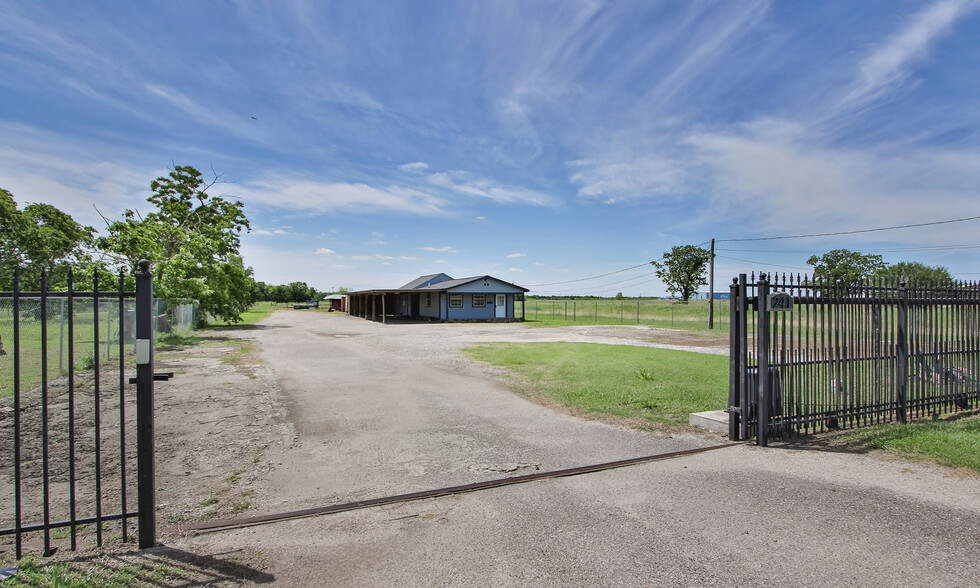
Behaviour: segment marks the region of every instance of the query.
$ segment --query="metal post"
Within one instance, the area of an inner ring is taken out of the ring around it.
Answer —
[[[757,423],[757,445],[764,447],[768,445],[769,409],[769,389],[770,385],[769,370],[769,323],[768,302],[769,288],[768,275],[760,274],[758,285],[757,305],[758,323],[758,364]]]
[[[138,493],[139,549],[146,549],[155,546],[155,518],[154,409],[154,367],[153,358],[152,275],[149,270],[151,264],[146,260],[141,260],[136,275],[136,377],[137,445],[138,463],[137,467]]]
[[[898,289],[897,345],[896,356],[896,417],[900,423],[905,424],[907,417],[908,356],[908,294],[903,282]]]
[[[68,427],[69,449],[69,498],[70,520],[70,542],[72,551],[77,550],[77,529],[76,486],[76,451],[75,428],[75,392],[74,353],[74,280],[73,269],[69,267],[67,279],[68,289],[67,293],[68,361]],[[62,324],[65,323],[65,302],[62,298]]]
[[[52,555],[51,540],[50,484],[49,437],[49,401],[47,342],[48,338],[47,325],[48,321],[47,304],[47,277],[46,270],[42,268],[40,279],[40,301],[41,339],[42,343],[41,352],[41,386],[42,470],[43,520],[43,536],[44,546],[43,555],[47,557]]]
[[[739,379],[739,405],[742,411],[740,421],[739,439],[747,439],[749,435],[748,420],[749,395],[747,390],[748,342],[748,291],[746,274],[739,274],[738,283],[738,313],[737,317],[738,327],[737,335],[739,341],[738,345]]]
[[[739,360],[741,356],[739,345],[740,341],[739,331],[738,288],[739,283],[737,277],[730,288],[730,319],[729,390],[729,441],[736,441],[740,439],[740,421],[743,417],[742,412],[742,406],[740,402],[740,388],[739,384],[740,364]]]
[[[17,532],[15,538],[15,551],[17,560],[23,557],[22,523],[22,514],[21,455],[20,449],[21,431],[21,420],[20,365],[21,361],[20,320],[20,279],[19,268],[15,265],[13,276],[13,297],[12,301],[13,335],[13,402],[14,440],[13,444],[14,458],[14,485],[15,525]]]
[[[708,327],[709,331],[713,329],[714,321],[714,276],[715,270],[714,266],[715,250],[715,240],[713,237],[710,242],[709,263],[709,306]]]
[[[101,445],[102,436],[101,431],[101,370],[99,316],[99,272],[97,268],[93,273],[93,356],[94,364],[93,377],[94,399],[94,442],[95,472],[95,491],[96,543],[100,548],[103,544],[102,514]]]

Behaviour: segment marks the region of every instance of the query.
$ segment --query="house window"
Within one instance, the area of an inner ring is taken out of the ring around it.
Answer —
[[[431,308],[431,293],[426,293],[426,308]]]
[[[463,294],[450,294],[449,305],[452,308],[463,308]]]
[[[486,307],[486,294],[473,294],[472,303],[473,307]]]

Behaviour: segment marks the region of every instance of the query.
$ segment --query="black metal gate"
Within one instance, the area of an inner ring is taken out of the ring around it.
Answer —
[[[75,277],[69,272],[66,291],[49,291],[46,274],[41,274],[40,291],[20,291],[19,274],[15,271],[12,292],[0,293],[0,448],[0,542],[12,537],[12,544],[0,545],[0,549],[13,547],[19,560],[26,547],[39,547],[44,555],[52,554],[55,542],[67,543],[73,551],[81,537],[92,537],[100,547],[108,534],[128,542],[134,518],[138,523],[139,548],[148,548],[155,543],[153,463],[153,384],[152,285],[148,262],[142,262],[136,276],[136,292],[124,290],[124,274],[120,273],[117,289],[101,290],[97,273],[92,279],[91,290],[75,291]],[[136,378],[127,378],[127,364],[136,359]],[[136,384],[135,395],[126,385]]]
[[[765,273],[748,280],[744,273],[733,281],[731,292],[729,435],[732,440],[754,437],[764,446],[770,436],[813,432],[943,415],[975,406],[980,398],[980,286],[972,282],[919,288],[877,282],[858,286],[842,286],[783,276],[771,282]]]

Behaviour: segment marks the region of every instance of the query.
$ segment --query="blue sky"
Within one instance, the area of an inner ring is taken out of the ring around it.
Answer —
[[[737,273],[754,271],[807,272],[806,258],[840,247],[882,255],[887,262],[912,261],[945,266],[959,279],[980,280],[980,220],[927,224],[980,216],[980,4],[976,0],[768,2],[764,1],[369,1],[359,2],[37,1],[0,0],[0,182],[21,204],[47,201],[98,229],[130,207],[145,211],[150,181],[176,163],[221,176],[212,192],[243,200],[252,228],[241,250],[256,279],[271,283],[303,281],[322,290],[396,287],[422,274],[444,272],[456,278],[490,274],[542,294],[661,295],[666,292],[647,264],[675,245],[718,243],[716,279],[722,290]],[[827,237],[750,241],[745,239],[850,232]],[[922,226],[884,231],[856,232],[912,224]]]

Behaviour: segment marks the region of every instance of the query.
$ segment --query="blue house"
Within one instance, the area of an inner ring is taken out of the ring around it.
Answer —
[[[524,320],[524,295],[528,289],[487,275],[460,279],[455,279],[443,273],[419,277],[398,289],[384,290],[368,290],[348,293],[348,314],[375,320],[379,318],[383,321],[388,317],[422,320],[451,321],[507,321]],[[517,310],[519,302],[520,306],[519,316]]]

